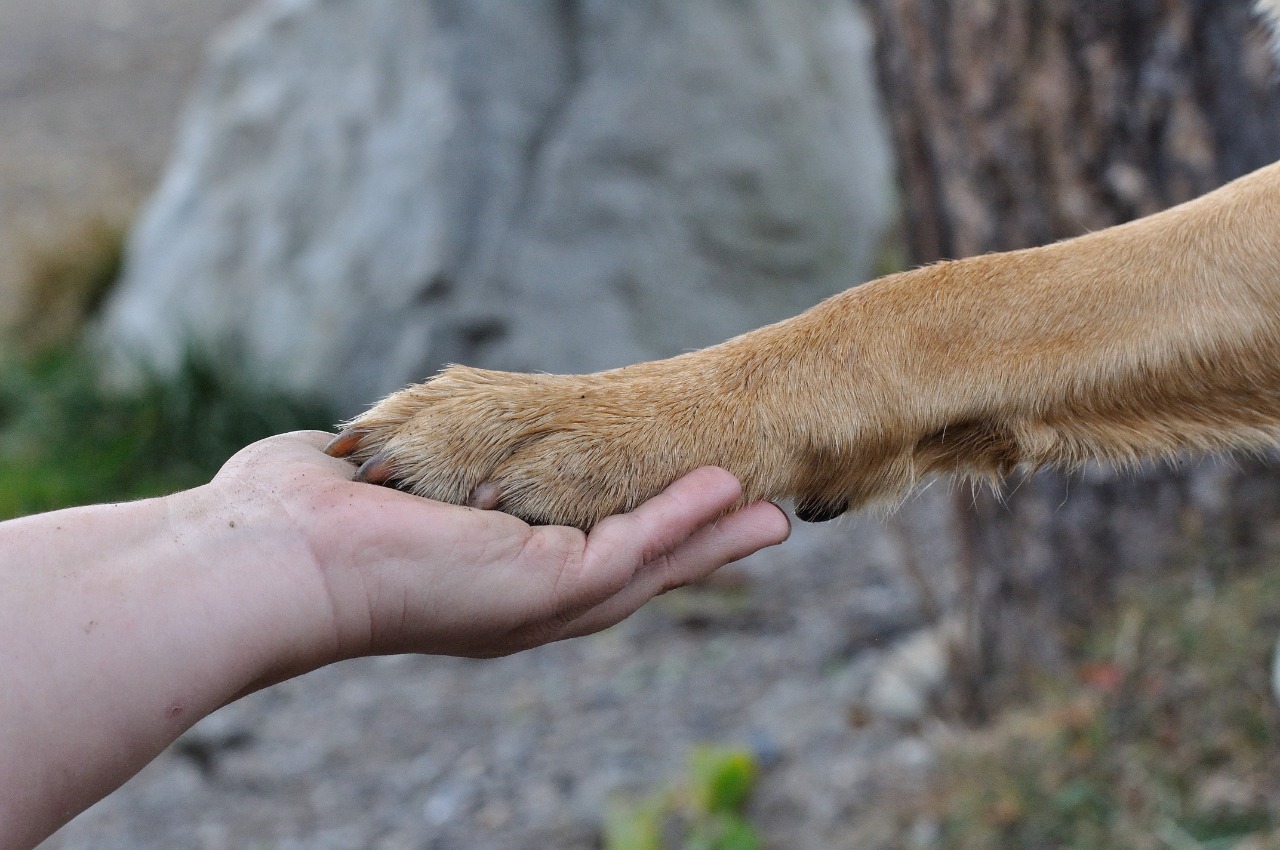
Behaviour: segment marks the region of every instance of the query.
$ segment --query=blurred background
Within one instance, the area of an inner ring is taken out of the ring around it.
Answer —
[[[272,432],[331,424],[449,361],[520,370],[585,371],[679,353],[792,314],[845,287],[917,263],[1045,243],[1163,209],[1280,157],[1280,94],[1269,40],[1247,1],[865,0],[591,2],[587,0],[0,0],[0,317],[0,517],[197,485],[238,447]],[[887,516],[862,514],[820,527],[799,526],[792,541],[661,599],[608,633],[495,661],[400,657],[340,664],[236,703],[201,723],[134,781],[49,840],[43,848],[832,848],[1280,848],[1280,724],[1271,667],[1280,618],[1280,479],[1270,458],[1188,459],[1170,468],[1021,477],[997,495],[939,481]]]

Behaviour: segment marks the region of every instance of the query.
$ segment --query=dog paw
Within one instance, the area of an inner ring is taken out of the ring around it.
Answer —
[[[608,515],[633,509],[688,471],[703,465],[734,465],[722,436],[733,431],[733,415],[671,374],[651,375],[637,367],[590,375],[529,375],[453,366],[427,382],[395,393],[347,424],[326,451],[360,464],[356,480],[392,486],[424,497],[484,509],[498,509],[536,524],[564,524],[586,529]]]
[[[329,453],[359,463],[359,480],[391,486],[436,500],[510,513],[532,523],[571,525],[587,530],[604,517],[633,509],[697,467],[718,465],[738,477],[743,501],[793,499],[797,518],[812,522],[828,521],[865,503],[904,491],[918,476],[915,427],[892,415],[894,393],[866,377],[873,369],[849,376],[850,353],[823,343],[811,320],[801,317],[687,355],[586,375],[517,374],[454,366],[428,381],[396,392],[348,424],[328,448]],[[875,400],[877,405],[858,404],[860,398]]]

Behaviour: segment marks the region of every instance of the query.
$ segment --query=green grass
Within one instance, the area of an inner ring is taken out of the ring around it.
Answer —
[[[236,450],[262,437],[289,430],[331,427],[335,417],[320,404],[292,399],[235,377],[233,370],[218,367],[207,358],[192,356],[173,375],[152,377],[128,392],[110,392],[99,386],[92,358],[74,343],[66,343],[26,355],[12,354],[0,361],[0,519],[73,505],[146,497],[204,483]]]
[[[605,814],[603,850],[759,850],[761,844],[755,828],[747,821],[744,811],[759,772],[756,760],[749,752],[734,748],[701,745],[690,751],[685,779],[637,803],[617,803]]]
[[[336,417],[321,404],[284,395],[243,379],[233,364],[192,353],[173,374],[154,375],[127,391],[113,392],[102,387],[95,358],[81,344],[83,329],[107,298],[123,266],[125,228],[98,216],[69,224],[57,240],[26,245],[25,309],[0,346],[0,519],[67,506],[150,496],[203,483],[238,449],[262,437],[290,430],[331,427]]]

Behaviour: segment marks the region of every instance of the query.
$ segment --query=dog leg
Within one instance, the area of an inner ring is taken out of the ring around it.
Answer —
[[[1272,445],[1280,434],[1280,166],[1270,166],[1204,197],[1152,217],[1041,248],[943,263],[881,279],[830,298],[802,315],[691,354],[590,375],[525,375],[452,367],[427,382],[394,394],[349,424],[329,450],[362,463],[360,477],[455,503],[505,510],[530,520],[588,527],[608,514],[631,509],[690,469],[714,463],[742,480],[745,500],[794,498],[800,519],[825,520],[872,500],[899,495],[922,475],[939,471],[997,477],[1017,466],[1071,466],[1092,458],[1121,463],[1184,451]]]

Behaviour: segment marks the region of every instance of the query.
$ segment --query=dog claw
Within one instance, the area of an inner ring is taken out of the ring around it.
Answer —
[[[367,433],[357,429],[347,429],[335,436],[324,448],[324,452],[333,457],[340,458],[348,456],[358,449],[361,442]]]
[[[354,477],[354,481],[380,485],[386,484],[394,475],[394,466],[390,458],[381,454],[376,454],[364,462],[357,471]]]
[[[829,521],[849,511],[849,505],[845,502],[841,502],[822,500],[800,500],[795,505],[795,515],[804,522],[816,523]]]
[[[497,507],[501,499],[502,494],[501,485],[491,481],[480,484],[474,489],[468,502],[470,507],[486,510],[491,510]]]

